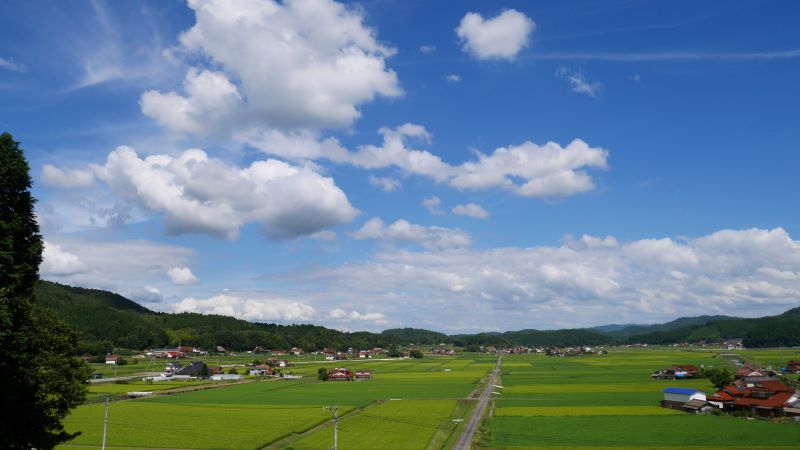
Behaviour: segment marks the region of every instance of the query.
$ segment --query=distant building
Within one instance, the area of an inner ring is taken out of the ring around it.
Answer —
[[[106,355],[105,360],[105,364],[114,365],[118,364],[120,357],[117,355]]]
[[[261,364],[263,365],[259,365],[252,367],[249,371],[249,375],[264,376],[272,375],[272,369],[269,365],[265,365]]]
[[[355,374],[355,378],[353,378],[357,381],[367,381],[372,380],[372,372],[370,371],[363,370],[361,371],[356,371]]]
[[[680,379],[693,378],[698,372],[698,368],[694,365],[674,365],[655,372],[650,376],[659,379]]]
[[[346,368],[336,368],[328,370],[328,381],[353,381],[353,372]]]
[[[215,374],[210,377],[211,380],[216,381],[240,381],[244,379],[245,378],[241,375],[237,374]]]
[[[669,387],[664,389],[663,392],[664,397],[661,403],[662,407],[673,409],[683,409],[684,404],[690,401],[695,400],[707,401],[706,394],[704,391],[688,388]]]
[[[184,367],[174,374],[177,375],[181,375],[185,376],[196,377],[200,376],[201,371],[205,365],[205,363],[201,361],[195,361]]]

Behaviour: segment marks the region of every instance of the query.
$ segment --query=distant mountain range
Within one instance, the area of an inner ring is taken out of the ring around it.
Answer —
[[[629,344],[633,343],[666,344],[685,342],[716,342],[730,338],[742,338],[747,347],[800,346],[800,308],[794,308],[780,315],[749,319],[725,316],[684,317],[662,324],[614,324],[582,329],[542,330],[529,329],[516,331],[450,335],[428,330],[411,328],[388,329],[380,333],[360,332],[347,333],[315,325],[284,325],[249,322],[226,316],[191,313],[161,313],[152,311],[120,295],[106,291],[68,286],[42,280],[35,289],[36,305],[50,309],[79,332],[81,337],[80,353],[100,354],[119,348],[141,349],[180,344],[211,348],[220,345],[228,349],[239,351],[252,349],[257,346],[275,349],[299,347],[309,351],[328,347],[340,349],[403,346],[411,344],[427,345],[445,343],[475,351],[481,345],[506,346],[561,346]]]

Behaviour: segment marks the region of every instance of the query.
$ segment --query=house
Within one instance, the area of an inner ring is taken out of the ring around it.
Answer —
[[[800,360],[790,360],[787,364],[786,371],[793,374],[800,374]]]
[[[182,367],[180,363],[176,362],[170,362],[166,364],[165,371],[165,375],[169,376],[174,374],[180,371]]]
[[[729,350],[743,349],[744,348],[743,343],[743,339],[727,339],[723,341],[723,345]]]
[[[371,358],[371,355],[369,351],[363,350],[361,351],[359,351],[358,356],[360,358]]]
[[[223,354],[223,355],[227,353],[227,351],[224,347],[220,346],[218,346],[217,345],[216,350],[218,354]]]
[[[272,368],[268,365],[261,364],[263,365],[259,365],[252,367],[249,371],[249,375],[264,376],[272,375]]]
[[[199,377],[204,367],[206,367],[205,363],[201,361],[195,361],[180,369],[175,375],[180,375],[194,377]]]
[[[754,368],[750,366],[746,366],[736,369],[734,374],[736,378],[757,377],[764,377],[766,374],[762,371]]]
[[[713,406],[709,404],[706,400],[694,399],[683,404],[682,408],[684,411],[696,414],[701,414],[709,412],[713,409]]]
[[[698,373],[698,368],[694,365],[674,365],[667,368],[654,372],[651,377],[659,379],[681,379],[692,378]]]
[[[707,400],[705,392],[697,389],[686,388],[668,387],[663,390],[664,398],[661,402],[662,407],[673,409],[683,409],[684,404],[693,400],[699,400],[706,402]]]
[[[208,366],[209,373],[212,375],[224,374],[224,370],[223,367],[214,365],[215,366]]]
[[[328,381],[352,381],[353,377],[353,373],[349,369],[345,368],[336,368],[328,370]]]
[[[114,365],[118,364],[120,357],[117,355],[106,355],[105,360],[105,364]]]
[[[294,356],[299,356],[304,354],[304,351],[301,349],[297,347],[292,347],[289,352],[291,354],[296,355]]]
[[[328,360],[334,360],[336,357],[336,355],[334,354],[325,354],[325,359]]]
[[[271,366],[276,367],[284,368],[288,366],[289,364],[288,360],[270,358],[272,359],[266,359],[266,363]]]
[[[362,370],[360,371],[356,371],[355,374],[355,380],[358,381],[365,381],[372,380],[372,371]]]
[[[794,407],[800,398],[792,387],[788,386],[777,380],[766,380],[755,383],[752,387],[742,384],[735,384],[724,386],[708,399],[710,403],[722,409],[731,411],[742,410],[756,414],[760,416],[771,417],[784,415],[784,409]]]

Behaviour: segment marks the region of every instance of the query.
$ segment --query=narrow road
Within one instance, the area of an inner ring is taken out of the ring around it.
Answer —
[[[498,360],[496,365],[475,409],[453,450],[468,450],[470,449],[474,434],[487,406],[498,375],[501,369],[502,355]]]

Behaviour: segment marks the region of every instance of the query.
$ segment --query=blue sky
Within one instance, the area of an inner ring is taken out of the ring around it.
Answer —
[[[613,322],[655,322],[694,314],[767,315],[797,306],[800,289],[800,212],[797,207],[800,46],[800,7],[793,2],[539,2],[285,1],[96,2],[8,3],[0,25],[0,126],[20,141],[31,164],[46,250],[41,277],[63,283],[114,290],[157,310],[219,313],[268,322],[311,322],[346,330],[415,326],[450,332],[589,326]]]

